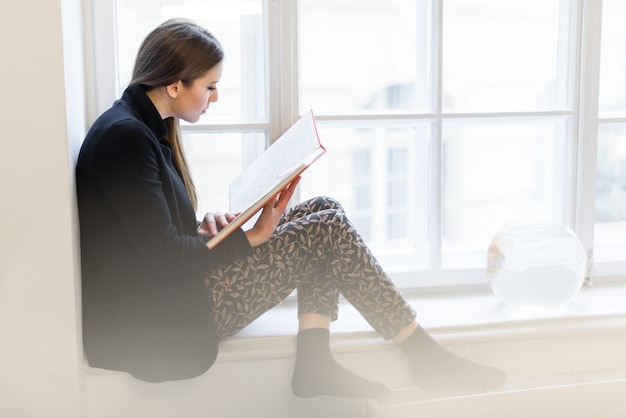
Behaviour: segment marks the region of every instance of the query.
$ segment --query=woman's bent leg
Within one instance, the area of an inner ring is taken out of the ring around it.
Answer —
[[[279,303],[300,285],[325,275],[325,261],[319,258],[318,249],[308,244],[306,237],[309,233],[308,220],[317,219],[325,212],[337,210],[334,200],[316,199],[289,212],[271,239],[265,244],[256,248],[253,254],[224,267],[212,270],[205,281],[213,299],[216,324],[220,341],[232,336],[259,316]],[[335,361],[329,349],[329,330],[330,316],[337,317],[338,291],[331,285],[320,300],[321,307],[301,316],[296,362],[292,386],[296,395],[302,397],[329,395],[349,397],[370,397],[386,395],[390,392],[384,385],[361,378],[346,369]],[[308,322],[307,317],[316,319]]]

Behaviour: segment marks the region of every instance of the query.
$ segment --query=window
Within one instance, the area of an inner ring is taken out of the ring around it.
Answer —
[[[622,0],[605,0],[602,12],[599,2],[588,0],[241,0],[94,0],[94,60],[97,67],[95,91],[98,112],[104,110],[127,84],[135,53],[145,34],[165,19],[176,16],[189,17],[212,30],[226,50],[225,70],[220,86],[220,99],[199,123],[182,127],[200,197],[200,212],[227,209],[227,185],[231,179],[306,110],[313,109],[327,154],[306,173],[298,192],[302,199],[321,194],[334,196],[341,202],[386,269],[400,286],[484,285],[486,250],[493,235],[507,222],[544,221],[564,223],[575,229],[586,247],[596,255],[596,275],[626,274],[626,167],[626,53],[620,42],[626,34],[620,18],[626,11]]]

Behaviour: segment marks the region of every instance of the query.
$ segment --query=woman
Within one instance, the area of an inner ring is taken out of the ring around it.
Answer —
[[[146,37],[138,53],[131,83],[119,100],[93,124],[82,146],[76,170],[81,233],[84,342],[87,359],[92,366],[129,372],[139,379],[152,382],[190,378],[205,372],[214,362],[220,341],[226,340],[298,288],[299,313],[296,361],[292,382],[293,392],[300,397],[327,395],[365,397],[386,395],[390,390],[381,383],[363,379],[336,363],[329,349],[329,323],[337,317],[338,295],[343,294],[384,338],[395,340],[411,360],[416,386],[480,389],[500,384],[506,376],[501,372],[457,357],[435,342],[416,322],[414,312],[394,286],[335,200],[319,197],[286,209],[298,181],[294,182],[265,207],[251,230],[238,230],[211,251],[205,245],[209,238],[234,218],[231,214],[207,213],[200,223],[195,218],[196,194],[182,148],[179,119],[195,123],[218,97],[217,87],[222,71],[223,49],[211,33],[187,20],[174,19],[163,23]]]

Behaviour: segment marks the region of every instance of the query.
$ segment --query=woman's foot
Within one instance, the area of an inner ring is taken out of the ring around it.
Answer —
[[[399,344],[402,349],[410,358],[413,366],[413,379],[416,386],[424,388],[437,389],[444,389],[485,390],[502,384],[506,379],[506,374],[497,369],[477,364],[452,353],[438,343],[419,326],[406,340]]]
[[[298,335],[298,341],[296,363],[292,380],[292,390],[295,395],[302,398],[308,398],[323,395],[346,397],[379,397],[388,395],[392,392],[384,384],[359,377],[335,361],[329,349],[329,330],[320,328],[302,330]]]

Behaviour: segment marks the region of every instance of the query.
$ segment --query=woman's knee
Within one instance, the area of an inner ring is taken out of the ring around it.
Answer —
[[[318,211],[331,209],[334,210],[343,211],[343,207],[339,201],[331,197],[327,196],[318,196],[309,200],[309,204],[319,209]]]

